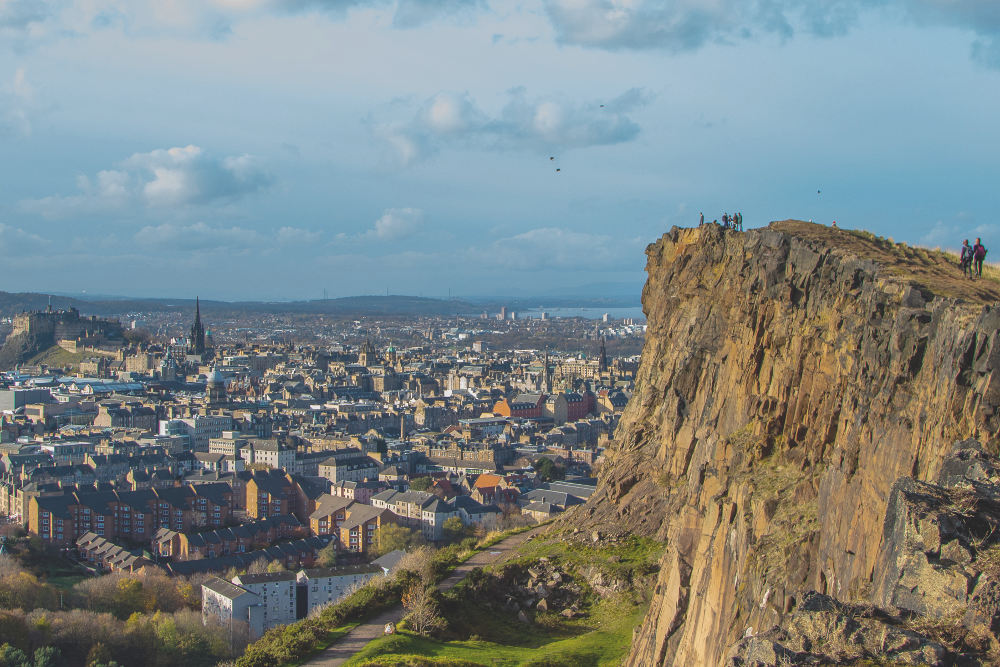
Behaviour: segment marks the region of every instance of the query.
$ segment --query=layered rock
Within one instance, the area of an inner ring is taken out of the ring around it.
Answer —
[[[793,617],[810,589],[844,603],[902,600],[887,580],[890,557],[882,554],[884,518],[898,479],[935,481],[954,442],[975,436],[994,452],[1000,427],[1000,365],[998,286],[987,281],[966,282],[944,256],[887,242],[868,235],[788,221],[741,234],[712,225],[670,232],[647,249],[649,277],[642,297],[649,326],[635,393],[624,414],[596,493],[583,510],[589,522],[604,529],[655,535],[667,543],[654,599],[626,664],[722,665],[737,642],[780,626]],[[941,585],[960,588],[957,578]]]

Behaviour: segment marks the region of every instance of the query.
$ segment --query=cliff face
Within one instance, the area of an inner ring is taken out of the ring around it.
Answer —
[[[592,526],[658,536],[668,544],[652,603],[626,665],[721,665],[739,640],[790,621],[810,590],[844,602],[878,602],[886,596],[884,524],[889,496],[897,479],[935,480],[955,441],[975,437],[994,452],[1000,428],[1000,311],[987,304],[1000,300],[1000,290],[990,281],[968,282],[939,254],[897,246],[867,235],[790,221],[746,233],[727,232],[714,225],[672,231],[647,248],[649,278],[642,297],[649,324],[636,391],[625,412],[595,495],[583,510]]]

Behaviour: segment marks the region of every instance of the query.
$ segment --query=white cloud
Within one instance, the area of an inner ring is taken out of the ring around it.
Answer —
[[[230,202],[265,189],[273,183],[274,177],[262,167],[256,158],[248,155],[219,158],[213,157],[194,145],[134,154],[112,169],[99,171],[93,178],[82,175],[76,179],[80,194],[67,196],[53,196],[20,202],[23,209],[50,217],[62,217],[80,212],[108,211],[118,209],[162,209]]]
[[[385,142],[401,165],[407,165],[433,154],[447,146],[462,146],[506,150],[527,150],[540,153],[601,145],[615,144],[630,141],[638,135],[639,127],[627,114],[648,103],[652,96],[640,89],[632,89],[613,99],[602,102],[576,103],[552,97],[531,99],[522,87],[508,91],[507,103],[493,117],[478,107],[468,94],[440,93],[425,101],[409,121],[377,124],[374,128],[375,134]]]
[[[545,0],[545,9],[560,41],[567,43],[609,49],[661,49],[671,51],[683,51],[698,48],[710,41],[747,38],[764,32],[789,38],[797,29],[820,35],[841,34],[854,25],[861,10],[883,3],[879,0],[827,0],[819,3],[809,0],[677,0],[666,2],[655,0]]]
[[[363,234],[362,237],[369,240],[387,241],[395,241],[404,239],[414,235],[424,227],[425,217],[423,211],[413,208],[392,208],[384,211],[382,216],[376,220],[372,228]]]
[[[1000,5],[990,0],[795,0],[544,0],[545,10],[560,42],[611,50],[630,50],[653,49],[675,52],[697,49],[708,43],[752,39],[769,34],[786,39],[799,32],[826,37],[843,35],[853,28],[864,13],[876,10],[890,12],[894,18],[923,25],[944,25],[970,31],[977,37],[972,44],[972,58],[992,67],[1000,67]]]

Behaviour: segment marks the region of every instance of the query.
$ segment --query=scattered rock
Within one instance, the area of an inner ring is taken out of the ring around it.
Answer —
[[[549,610],[549,604],[546,598],[541,598],[536,605],[536,609],[543,612]]]
[[[564,617],[568,619],[572,619],[577,614],[572,608],[568,608],[561,611],[560,614]]]
[[[530,624],[530,620],[524,611],[520,610],[517,615],[517,619],[518,621],[526,624]]]

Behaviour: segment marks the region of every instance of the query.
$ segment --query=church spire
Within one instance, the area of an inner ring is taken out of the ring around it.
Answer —
[[[196,311],[194,323],[191,329],[190,336],[190,347],[192,352],[200,355],[205,353],[205,331],[200,319],[200,297],[196,297]]]
[[[549,352],[546,346],[543,362],[543,392],[550,395],[552,391],[551,378],[549,367]]]

